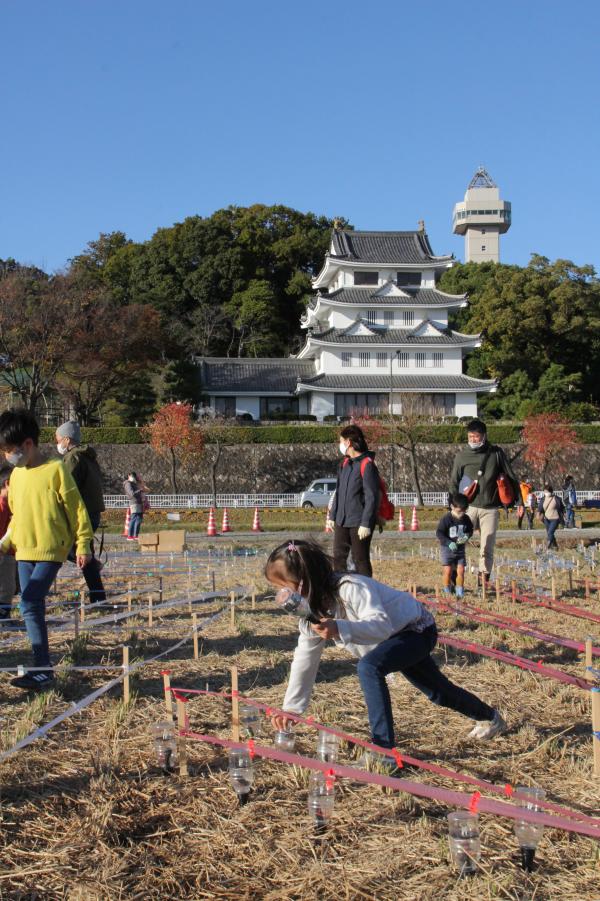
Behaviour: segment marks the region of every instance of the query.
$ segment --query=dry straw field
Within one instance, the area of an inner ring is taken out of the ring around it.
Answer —
[[[190,776],[163,775],[156,762],[150,727],[166,717],[162,671],[168,668],[172,686],[229,691],[231,665],[238,666],[240,693],[275,707],[281,703],[296,638],[295,620],[274,607],[262,575],[264,555],[230,550],[220,554],[200,552],[149,562],[137,555],[113,554],[105,571],[120,620],[109,614],[101,627],[94,612],[76,613],[78,581],[67,570],[57,583],[51,644],[59,675],[54,691],[31,698],[11,687],[4,673],[1,698],[0,899],[209,899],[365,899],[413,901],[420,899],[512,899],[522,901],[581,901],[600,898],[599,846],[597,840],[554,828],[546,829],[538,849],[536,870],[529,875],[521,869],[510,819],[481,813],[481,857],[476,875],[460,880],[449,861],[445,804],[349,779],[336,779],[334,813],[326,835],[315,836],[307,811],[307,770],[256,758],[254,789],[249,803],[240,807],[229,783],[226,752],[209,744],[187,740]],[[599,815],[600,779],[594,777],[589,692],[469,651],[440,646],[435,655],[452,680],[500,707],[510,726],[507,734],[483,745],[465,738],[472,724],[451,711],[433,706],[398,675],[391,689],[400,752],[503,786],[523,784],[545,788],[548,799],[592,816]],[[316,720],[368,740],[366,712],[353,660],[333,646],[325,651],[310,711]],[[440,632],[492,648],[505,650],[578,676],[585,675],[582,653],[451,612],[437,615]],[[598,631],[598,624],[552,609],[512,602],[509,593],[482,599],[470,590],[466,602],[578,641]],[[419,592],[433,599],[440,572],[427,543],[394,554],[388,541],[375,556],[375,576],[402,588],[416,581]],[[600,609],[591,562],[573,548],[560,554],[579,561],[579,571],[554,573],[556,596],[596,614]],[[5,756],[15,744],[118,675],[127,644],[130,666],[166,651],[165,655],[131,673],[129,701],[124,700],[122,681],[18,752]],[[192,731],[224,737],[231,736],[231,702],[198,695],[185,705]],[[407,768],[402,779],[472,793],[473,787],[423,770]],[[501,549],[505,578],[525,576],[510,561],[533,556],[532,549],[503,538]],[[17,633],[1,636],[3,668],[26,662],[26,643]],[[299,725],[295,751],[314,757],[316,731]],[[344,745],[340,761],[354,763],[358,749]],[[200,630],[197,660],[191,634],[193,613]],[[271,744],[272,730],[266,721],[256,744]],[[239,588],[233,618],[227,592]],[[226,596],[199,601],[213,586]],[[551,592],[549,571],[537,577]]]

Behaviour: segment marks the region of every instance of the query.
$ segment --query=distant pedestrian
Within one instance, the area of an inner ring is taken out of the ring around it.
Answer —
[[[123,484],[124,492],[128,499],[129,503],[130,518],[128,540],[137,540],[143,519],[143,515],[146,508],[146,499],[145,495],[147,490],[145,483],[138,476],[136,472],[131,471]]]
[[[100,525],[101,514],[105,509],[103,497],[102,476],[95,450],[87,444],[81,444],[81,429],[77,421],[68,421],[59,426],[55,436],[58,452],[63,458],[64,465],[71,474],[78,488],[89,515],[94,534]],[[101,576],[102,563],[94,556],[93,542],[91,548],[92,559],[83,569],[84,578],[88,589],[90,601],[94,603],[102,603],[107,599]],[[75,548],[72,548],[68,558],[72,563],[75,559]]]
[[[539,501],[538,508],[539,515],[545,526],[547,535],[547,545],[548,549],[558,549],[558,545],[555,537],[555,533],[559,525],[564,525],[564,514],[565,508],[561,497],[557,496],[554,492],[551,483],[544,484],[544,492]]]
[[[460,493],[465,495],[470,503],[467,512],[475,531],[480,531],[479,582],[484,581],[488,583],[493,564],[495,542],[499,520],[499,510],[504,504],[499,495],[498,480],[501,475],[513,491],[513,503],[519,504],[521,500],[519,483],[502,448],[491,444],[487,438],[487,427],[480,419],[473,419],[466,425],[468,446],[456,454],[450,479],[450,496]]]
[[[532,487],[531,483],[524,481],[520,481],[521,501],[517,507],[517,526],[519,530],[521,530],[524,517],[527,513],[529,523],[529,527],[531,530],[533,517],[530,518],[528,513],[531,509],[531,504],[528,502],[532,491]]]
[[[565,509],[565,528],[576,528],[575,517],[575,508],[577,504],[577,495],[573,477],[571,475],[567,475],[564,482],[562,494],[562,498]]]
[[[326,527],[334,530],[333,552],[335,569],[339,572],[347,571],[348,557],[351,550],[357,574],[372,576],[370,549],[373,531],[376,525],[379,501],[380,481],[378,470],[373,460],[375,454],[370,452],[363,432],[357,425],[349,425],[341,430],[339,438],[339,450],[343,457],[338,473],[335,494]]]

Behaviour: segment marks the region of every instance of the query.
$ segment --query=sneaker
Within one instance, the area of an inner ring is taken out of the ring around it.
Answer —
[[[443,587],[441,590],[441,597],[445,599],[450,599],[452,596],[452,592],[450,588],[448,587]]]
[[[54,674],[51,672],[41,672],[32,672],[15,678],[10,681],[13,686],[27,690],[45,690],[54,686]]]
[[[456,587],[455,591],[455,595],[457,599],[463,599],[464,597],[464,587]]]
[[[495,709],[492,721],[477,721],[475,725],[467,737],[479,740],[488,740],[507,731],[507,724],[497,709]]]

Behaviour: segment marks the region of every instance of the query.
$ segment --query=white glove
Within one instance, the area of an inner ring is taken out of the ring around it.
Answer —
[[[360,526],[358,529],[358,536],[359,540],[363,540],[367,538],[371,535],[371,529],[367,527]]]
[[[326,522],[326,530],[329,531],[334,531],[335,525],[335,521],[331,519],[327,519]]]

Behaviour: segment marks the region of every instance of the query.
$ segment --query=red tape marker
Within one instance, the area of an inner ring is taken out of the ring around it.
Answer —
[[[507,783],[504,787],[504,794],[509,798],[513,796],[514,794],[514,789],[511,785]]]
[[[247,742],[248,749],[249,753],[251,759],[254,759],[256,753],[255,748],[255,743],[253,739],[249,739]]]
[[[398,750],[398,749],[394,748],[392,751],[394,758],[399,769],[403,768],[402,756]]]
[[[478,807],[480,802],[481,796],[481,792],[475,791],[471,796],[469,804],[469,811],[474,814],[478,813]]]

